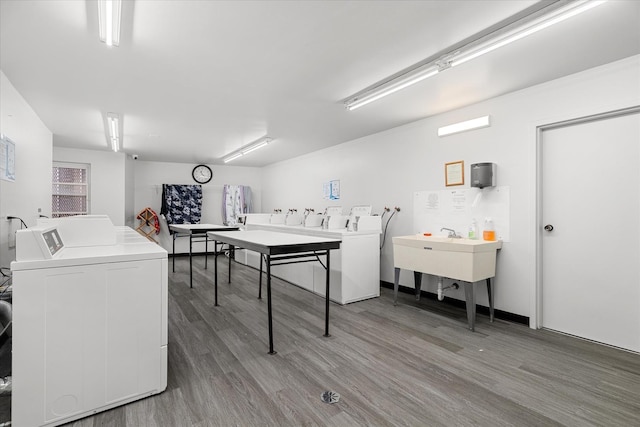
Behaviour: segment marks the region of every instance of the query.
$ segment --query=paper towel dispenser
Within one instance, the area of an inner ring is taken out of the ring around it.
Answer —
[[[477,163],[470,166],[471,183],[471,187],[476,187],[480,188],[489,187],[496,187],[496,163]]]

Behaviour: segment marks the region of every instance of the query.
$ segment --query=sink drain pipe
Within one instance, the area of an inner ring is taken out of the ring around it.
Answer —
[[[443,281],[444,277],[438,276],[438,281],[437,296],[439,301],[443,301],[444,299],[444,291],[445,291],[451,288],[458,289],[459,289],[459,285],[457,283],[453,283],[453,284],[449,286],[443,287]]]

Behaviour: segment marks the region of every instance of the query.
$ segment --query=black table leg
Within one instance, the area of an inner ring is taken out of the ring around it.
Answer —
[[[190,288],[194,287],[193,286],[192,273],[192,238],[193,234],[191,232],[189,236],[190,237],[189,254],[190,275]]]
[[[218,306],[218,278],[217,259],[217,255],[218,257],[217,251],[214,251],[214,279],[215,299],[215,306]],[[214,247],[217,247],[217,241],[214,241]]]
[[[174,231],[173,236],[173,241],[172,256],[173,260],[172,261],[172,272],[176,273],[175,272],[175,246],[176,234]]]
[[[208,237],[205,232],[205,269],[209,268],[208,267]],[[214,246],[215,248],[215,245]]]
[[[262,290],[263,262],[263,255],[261,254],[259,254],[260,259],[259,278],[259,292],[258,299],[260,299],[262,298],[261,293],[262,295]]]
[[[326,250],[326,287],[325,310],[325,332],[324,337],[330,337],[329,328],[329,319],[330,297],[330,250]]]
[[[271,260],[270,255],[266,255],[267,284],[268,313],[268,318],[269,340],[269,354],[276,354],[273,348],[273,338],[272,315],[272,309],[271,286],[271,281],[270,266]]]
[[[228,283],[231,283],[231,261],[232,261],[231,257],[232,245],[230,244],[228,244],[229,251],[228,264]]]

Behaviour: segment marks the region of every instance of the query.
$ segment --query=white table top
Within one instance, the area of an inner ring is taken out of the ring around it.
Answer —
[[[210,231],[225,231],[238,230],[238,226],[229,226],[214,224],[172,224],[168,226],[172,230],[181,233],[191,234],[194,233],[202,233]]]
[[[339,249],[341,242],[341,238],[328,238],[272,231],[260,230],[244,230],[240,231],[211,231],[207,233],[209,238],[226,243],[268,254],[276,254],[302,252],[316,250],[335,249]]]

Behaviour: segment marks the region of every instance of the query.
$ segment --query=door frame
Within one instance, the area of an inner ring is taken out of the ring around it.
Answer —
[[[543,251],[542,244],[543,233],[542,202],[543,195],[542,180],[542,146],[543,140],[542,136],[544,131],[570,126],[602,120],[636,114],[640,114],[640,105],[623,108],[585,116],[553,122],[536,126],[536,141],[535,145],[536,171],[535,189],[536,199],[535,226],[535,250],[536,266],[535,293],[532,299],[532,306],[530,321],[530,328],[536,329],[540,329],[543,323],[542,314],[542,292],[543,284],[542,275],[543,271],[542,258]]]

